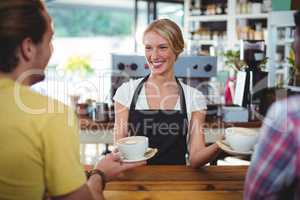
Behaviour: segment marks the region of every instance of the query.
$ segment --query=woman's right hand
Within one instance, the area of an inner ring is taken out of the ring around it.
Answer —
[[[123,163],[119,153],[112,153],[110,154],[108,154],[103,158],[96,164],[95,168],[100,170],[104,173],[106,177],[106,181],[109,181],[121,174],[121,173],[125,171],[136,167],[141,166],[146,164],[146,161],[137,162],[131,163]]]

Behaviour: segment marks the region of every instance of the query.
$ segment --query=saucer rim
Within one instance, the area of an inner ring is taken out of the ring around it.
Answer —
[[[251,155],[253,154],[253,150],[252,150],[245,152],[233,150],[226,142],[225,140],[220,140],[216,142],[219,147],[224,151],[229,154],[234,155]]]
[[[147,151],[152,150],[150,151],[155,151],[150,155],[152,156],[146,157],[145,157],[138,159],[133,160],[123,159],[122,162],[127,163],[131,163],[136,162],[145,161],[153,157],[157,154],[158,150],[159,149],[155,148],[148,147]]]

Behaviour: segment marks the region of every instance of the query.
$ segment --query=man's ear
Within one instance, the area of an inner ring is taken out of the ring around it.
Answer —
[[[33,43],[32,39],[28,38],[25,38],[22,42],[20,46],[20,53],[24,60],[28,62],[29,61],[30,61],[34,58],[35,52],[36,51],[34,43]]]

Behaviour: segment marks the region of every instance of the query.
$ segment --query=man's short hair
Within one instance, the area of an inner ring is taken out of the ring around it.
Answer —
[[[9,73],[13,71],[19,63],[19,59],[17,55],[17,51],[20,45],[25,38],[29,38],[36,44],[42,41],[43,36],[47,29],[47,22],[42,12],[45,8],[44,3],[40,0],[5,0],[1,0],[0,3],[0,72]]]

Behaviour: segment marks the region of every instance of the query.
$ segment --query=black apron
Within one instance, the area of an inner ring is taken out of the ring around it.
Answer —
[[[137,110],[135,109],[138,97],[144,84],[149,76],[149,75],[140,82],[135,91],[133,97],[130,107],[129,111],[128,126],[128,134],[131,136],[145,136],[149,138],[149,147],[158,149],[158,153],[152,158],[148,160],[148,164],[157,165],[185,165],[186,163],[187,145],[186,141],[188,130],[188,121],[186,109],[186,105],[184,93],[180,83],[176,77],[176,81],[179,87],[180,100],[181,110]]]

